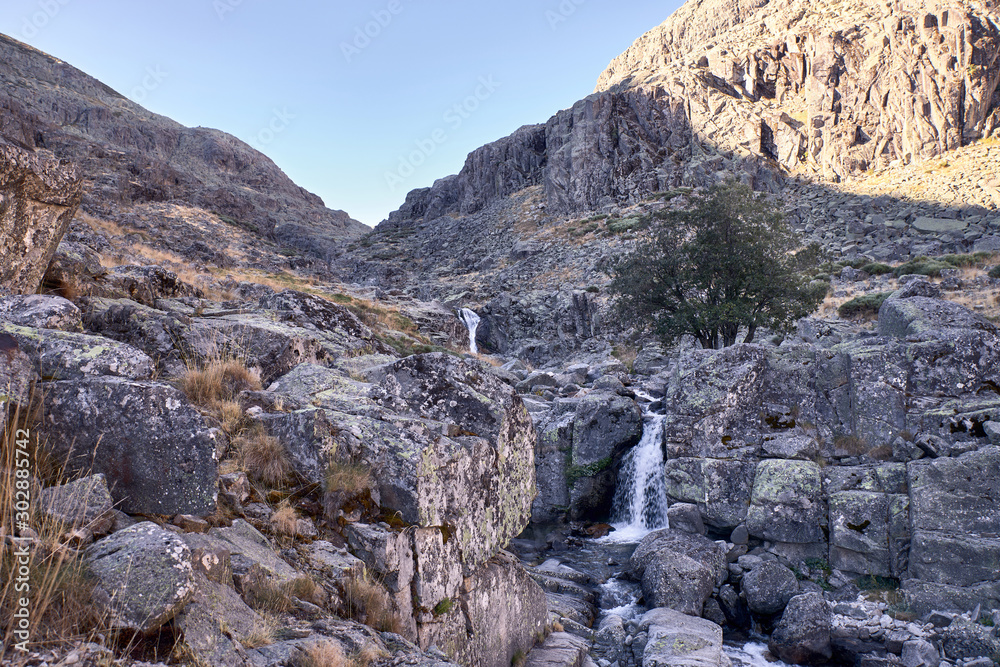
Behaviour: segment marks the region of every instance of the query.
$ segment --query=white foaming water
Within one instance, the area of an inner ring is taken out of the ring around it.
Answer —
[[[735,646],[728,644],[724,645],[724,652],[730,659],[734,667],[793,667],[782,661],[776,660],[769,654],[765,657],[768,650],[766,645],[759,643],[748,643],[742,646]],[[773,662],[768,660],[770,656]]]
[[[642,439],[623,459],[612,507],[612,524],[615,530],[604,539],[615,542],[637,542],[652,531],[669,527],[667,512],[668,503],[665,490],[664,475],[664,460],[662,443],[665,419],[663,415],[646,414]]]
[[[478,327],[481,321],[480,316],[470,309],[464,308],[459,311],[459,315],[465,325],[469,331],[470,335],[470,350],[471,354],[478,354],[478,348],[476,338]]]
[[[641,595],[641,590],[638,585],[632,582],[625,582],[613,577],[599,587],[602,605],[615,605],[611,607],[601,609],[601,615],[617,615],[627,621],[637,618],[647,610],[637,603]]]

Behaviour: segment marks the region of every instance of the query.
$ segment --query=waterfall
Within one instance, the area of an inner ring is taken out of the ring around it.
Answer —
[[[616,530],[608,536],[615,542],[637,542],[651,531],[669,527],[667,512],[668,503],[665,490],[663,440],[665,416],[646,413],[642,440],[623,458],[612,507],[612,524]]]
[[[464,308],[459,311],[459,316],[469,331],[470,339],[470,354],[478,354],[478,348],[476,338],[478,327],[481,321],[480,316],[471,309]]]

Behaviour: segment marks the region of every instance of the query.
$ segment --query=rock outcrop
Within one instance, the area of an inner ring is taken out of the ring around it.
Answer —
[[[0,269],[0,294],[33,294],[38,290],[44,274],[80,203],[81,197],[81,180],[76,169],[65,161],[56,159],[49,151],[35,151],[8,141],[0,136],[0,255],[3,259]]]
[[[66,462],[70,469],[104,474],[116,504],[124,511],[136,514],[182,514],[207,515],[215,511],[217,498],[217,433],[191,405],[180,391],[167,384],[106,376],[45,383],[45,430],[56,459]]]

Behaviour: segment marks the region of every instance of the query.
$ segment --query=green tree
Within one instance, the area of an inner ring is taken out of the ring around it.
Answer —
[[[668,345],[684,334],[691,334],[708,350],[736,343],[740,329],[746,329],[745,343],[752,342],[759,327],[778,331],[789,330],[795,321],[813,312],[827,291],[810,288],[802,273],[805,264],[816,257],[816,247],[801,251],[799,241],[783,221],[782,216],[765,198],[742,184],[732,183],[711,187],[706,193],[695,197],[687,210],[659,212],[650,217],[651,226],[648,238],[613,266],[611,292],[618,295],[618,306],[623,316],[648,321],[653,332]]]

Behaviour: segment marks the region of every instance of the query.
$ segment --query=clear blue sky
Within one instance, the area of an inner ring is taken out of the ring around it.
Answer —
[[[591,92],[602,69],[644,32],[663,22],[681,0],[509,0],[502,2],[443,2],[407,0],[302,1],[234,0],[4,0],[0,6],[0,31],[64,60],[152,110],[190,126],[214,127],[230,132],[266,153],[297,183],[320,195],[329,207],[343,209],[366,224],[375,225],[401,204],[409,190],[430,185],[436,179],[459,171],[469,152],[526,124],[539,123]]]

